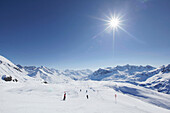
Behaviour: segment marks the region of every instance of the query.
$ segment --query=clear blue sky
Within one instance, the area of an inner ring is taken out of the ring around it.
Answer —
[[[96,69],[100,67],[114,66],[117,65],[132,64],[143,65],[150,64],[154,66],[157,66],[170,63],[170,0],[26,0],[0,0],[0,54],[11,60],[16,64],[41,66],[41,65],[58,69],[80,69],[89,68]],[[113,13],[124,15],[123,19],[125,19],[123,28],[137,39],[134,39],[124,32],[119,29],[116,33],[115,43],[113,48],[113,42],[112,33],[108,31],[104,32],[95,38],[92,37],[104,30],[107,26],[103,25],[106,23],[95,18],[101,18],[106,19],[106,15],[110,15],[108,14]]]

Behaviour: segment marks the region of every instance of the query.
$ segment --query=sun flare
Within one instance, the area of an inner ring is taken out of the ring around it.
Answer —
[[[102,19],[106,22],[107,28],[108,30],[110,28],[116,30],[119,28],[120,30],[122,27],[122,22],[125,20],[122,20],[122,17],[124,16],[118,15],[114,15],[116,14],[112,15],[109,17],[108,15],[106,20],[104,19]]]
[[[117,18],[112,18],[109,22],[110,27],[115,28],[117,28],[120,24],[120,20]]]

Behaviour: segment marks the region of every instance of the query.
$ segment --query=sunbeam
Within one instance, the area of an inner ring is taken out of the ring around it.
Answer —
[[[144,43],[144,42],[138,39],[127,31],[123,28],[120,26],[118,27],[127,34],[133,39],[139,42],[140,43]]]

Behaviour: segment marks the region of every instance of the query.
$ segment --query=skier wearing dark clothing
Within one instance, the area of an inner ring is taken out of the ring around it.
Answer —
[[[66,92],[64,92],[63,102],[64,100],[65,102],[66,96]]]
[[[88,91],[89,90],[86,90],[86,94]]]
[[[87,96],[86,94],[87,100],[89,98],[88,94]]]

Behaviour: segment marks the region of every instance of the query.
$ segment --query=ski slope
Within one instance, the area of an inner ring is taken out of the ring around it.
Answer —
[[[112,87],[114,83],[108,82],[104,82],[96,81],[98,82],[90,81],[76,81],[66,82],[55,84],[43,84],[37,81],[27,81],[23,83],[0,83],[0,112],[3,113],[59,113],[170,113],[170,110],[154,105],[135,97],[128,94],[124,94],[120,91],[118,92]],[[66,102],[62,100],[64,92],[65,90],[67,94]],[[162,94],[162,98],[170,99],[170,96],[166,94]],[[115,101],[114,94],[117,94],[117,100]],[[85,98],[87,93],[89,95],[89,99]],[[154,97],[154,94],[146,94],[151,96]],[[116,83],[117,85],[121,87],[121,84]],[[86,94],[86,89],[88,91]],[[82,90],[80,93],[80,89]]]
[[[113,112],[120,113],[170,113],[170,104],[169,85],[170,65],[162,67],[159,69],[150,70],[154,67],[146,66],[132,66],[128,65],[124,66],[117,66],[116,68],[100,69],[91,75],[92,71],[88,70],[69,70],[61,71],[49,68],[42,66],[41,67],[29,66],[22,67],[14,64],[3,56],[0,56],[0,109],[0,113],[57,113],[115,113]],[[145,81],[141,82],[137,81],[136,83],[130,81],[134,79],[126,79],[129,78],[135,78],[137,77],[142,78],[150,77]],[[6,76],[10,76],[14,79],[18,79],[18,82],[8,81],[2,79],[4,75]],[[87,77],[101,78],[105,77],[100,81],[93,81]],[[65,91],[67,95],[66,101],[62,100]],[[157,91],[158,89],[165,93],[161,93]],[[88,93],[89,99],[85,98]],[[115,94],[117,94],[117,97],[115,101]],[[45,80],[48,84],[44,84]],[[117,73],[114,77],[114,72]],[[128,75],[126,76],[124,80],[124,75]],[[88,91],[86,94],[86,89]],[[82,90],[80,93],[80,89]]]

